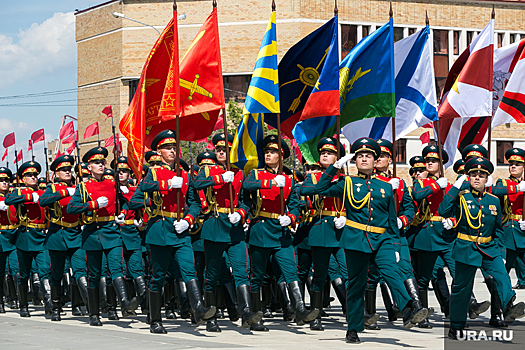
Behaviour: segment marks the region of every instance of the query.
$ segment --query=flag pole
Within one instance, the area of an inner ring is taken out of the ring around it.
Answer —
[[[490,161],[491,157],[491,148],[492,139],[491,132],[492,126],[491,128],[492,122],[492,115],[491,115],[489,116],[488,117],[488,145],[487,149],[488,153],[488,158]],[[491,19],[495,20],[495,9],[493,4],[492,14],[491,15]],[[523,202],[525,206],[525,195],[524,197],[524,201]],[[522,215],[522,220],[523,218],[523,213]]]
[[[395,108],[394,111],[394,117],[392,117],[392,123],[391,121],[392,131],[392,143],[393,145],[392,152],[393,178],[397,177],[397,164],[396,143],[396,137]],[[392,2],[390,2],[390,6],[389,15],[390,18],[393,18],[393,15]],[[394,190],[394,196],[396,197],[397,194]],[[397,202],[397,197],[396,199],[396,204]]]
[[[336,134],[337,146],[337,159],[341,158],[340,157],[340,132],[341,128],[340,121],[340,114],[339,112],[336,116],[336,124],[337,130]],[[334,15],[334,16],[338,16],[338,11],[337,0],[335,0]]]
[[[192,141],[189,141],[190,159],[190,175],[193,181],[194,178],[193,161],[193,151],[192,147],[193,143]]]
[[[36,160],[35,159],[34,152],[33,147],[34,149],[34,145],[31,139],[31,144],[32,148],[31,149],[31,153],[32,161]]]
[[[81,183],[82,181],[82,171],[80,153],[79,142],[78,140],[74,140],[77,153],[77,167],[78,171],[77,180],[77,185]]]
[[[19,168],[18,164],[17,155],[16,146],[16,142],[14,145],[15,158],[14,159],[16,170],[16,178],[17,182],[16,187],[20,187],[19,180],[20,182],[20,179],[18,173]]]
[[[180,169],[180,134],[179,130],[180,130],[179,126],[180,116],[178,113],[176,116],[176,149],[177,147],[176,154],[176,177],[180,177],[181,174]],[[177,218],[177,222],[180,222],[181,218],[180,217],[181,213],[180,206],[180,190],[178,187],[176,190]],[[173,5],[173,12],[177,12],[177,5],[176,0],[174,0]],[[177,21],[178,20],[174,19],[174,26],[177,26]],[[173,40],[175,41],[175,37]]]

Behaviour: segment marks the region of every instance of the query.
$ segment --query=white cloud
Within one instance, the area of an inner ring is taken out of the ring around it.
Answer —
[[[16,39],[5,35],[0,35],[0,80],[2,84],[1,88],[4,89],[19,81],[28,81],[47,73],[53,73],[66,67],[74,67],[76,63],[75,20],[73,12],[67,13],[56,13],[50,18],[39,24],[35,23],[25,30],[21,30]]]
[[[6,135],[12,132],[15,132],[15,137],[17,134],[17,132],[22,132],[27,131],[33,127],[33,125],[25,122],[17,121],[11,119],[1,118],[0,119],[0,135]]]

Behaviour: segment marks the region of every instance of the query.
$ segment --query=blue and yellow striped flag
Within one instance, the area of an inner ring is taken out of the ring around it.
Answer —
[[[259,168],[259,161],[263,161],[264,154],[261,148],[256,147],[261,144],[264,138],[264,114],[245,114],[239,126],[233,142],[230,154],[230,162],[238,168],[243,170],[246,175],[253,169]]]
[[[259,52],[246,98],[243,114],[264,113],[280,113],[278,74],[277,50],[276,33],[276,12],[273,11],[261,44]]]

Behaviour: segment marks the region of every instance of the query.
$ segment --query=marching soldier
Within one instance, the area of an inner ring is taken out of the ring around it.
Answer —
[[[378,179],[374,173],[374,163],[381,153],[380,147],[375,140],[368,138],[360,138],[351,147],[352,153],[337,161],[326,170],[316,187],[316,191],[326,196],[337,197],[344,202],[347,217],[341,217],[345,222],[345,229],[341,238],[341,247],[345,249],[346,263],[348,270],[347,310],[348,326],[346,341],[352,343],[360,343],[358,333],[364,329],[363,299],[369,263],[374,263],[390,287],[395,301],[403,311],[404,328],[409,329],[426,318],[428,310],[419,305],[411,299],[402,283],[402,278],[395,260],[395,252],[392,242],[392,237],[398,235],[398,225],[392,186]],[[333,178],[339,169],[352,158],[354,154],[358,175],[354,177],[346,177],[344,182],[332,183]]]
[[[45,191],[47,187],[47,182],[45,177],[39,177],[38,180],[38,187],[40,190],[44,190]]]
[[[476,271],[479,267],[487,274],[492,276],[498,286],[498,293],[504,307],[504,313],[505,322],[509,324],[516,319],[524,316],[525,303],[521,302],[514,304],[517,295],[512,289],[509,276],[506,272],[502,256],[503,234],[500,202],[496,196],[486,192],[485,187],[489,175],[493,172],[494,168],[492,164],[487,158],[471,158],[464,167],[468,175],[469,186],[466,190],[460,191],[468,176],[463,175],[456,181],[443,200],[438,209],[442,216],[447,217],[443,222],[445,226],[453,226],[457,228],[457,236],[454,241],[452,256],[455,261],[456,271],[452,289],[449,338],[456,339],[461,336],[466,322],[466,317],[472,292],[472,288]],[[453,217],[457,220],[456,224],[449,217]]]
[[[28,306],[28,280],[31,274],[31,268],[34,260],[37,266],[43,294],[45,307],[45,316],[52,316],[51,293],[51,289],[49,281],[50,275],[50,261],[48,251],[44,248],[46,221],[46,214],[45,209],[38,204],[38,200],[45,191],[38,189],[38,175],[41,171],[41,165],[36,162],[30,161],[22,164],[18,170],[18,175],[22,180],[25,186],[17,188],[6,196],[5,204],[9,206],[15,206],[17,219],[20,225],[17,232],[16,243],[20,274],[19,283],[20,317],[30,317]],[[60,274],[62,276],[63,269]]]
[[[453,166],[453,170],[458,176],[458,177],[464,174],[465,174],[465,161],[462,159],[460,159],[456,161]]]
[[[88,169],[87,163],[83,162],[80,163],[80,168],[77,164],[77,166],[75,166],[75,172],[80,179],[84,182],[87,181],[91,173],[90,172]]]
[[[82,249],[86,251],[87,263],[89,271],[88,284],[88,305],[91,326],[101,326],[99,311],[99,285],[102,274],[103,255],[106,257],[108,267],[116,293],[120,299],[123,316],[131,314],[138,307],[138,299],[129,300],[125,285],[122,260],[123,252],[121,235],[115,220],[117,194],[115,190],[115,181],[105,178],[105,167],[108,150],[103,147],[97,147],[88,151],[83,157],[83,161],[87,163],[91,174],[89,178],[85,183],[81,183],[77,186],[73,197],[67,207],[68,214],[81,214],[81,218],[85,226],[82,233]]]
[[[194,224],[200,211],[201,205],[188,173],[182,170],[181,176],[177,176],[175,169],[176,152],[178,152],[178,146],[175,139],[175,130],[166,130],[159,133],[152,141],[151,148],[159,153],[162,159],[162,166],[151,168],[146,178],[141,184],[140,189],[151,202],[145,243],[149,245],[150,249],[151,262],[153,269],[149,293],[149,303],[151,319],[150,332],[163,334],[167,333],[162,324],[161,310],[161,293],[168,267],[173,256],[177,261],[187,288],[188,295],[195,319],[198,325],[213,317],[216,311],[214,306],[204,307],[200,288],[195,270],[189,227]],[[180,216],[177,216],[177,197],[179,197],[180,205]]]
[[[205,153],[199,162],[202,166],[196,179],[194,186],[197,191],[203,190],[206,196],[206,201],[209,205],[210,216],[204,221],[201,232],[201,236],[204,241],[204,247],[206,263],[205,299],[207,306],[211,306],[216,297],[216,291],[223,253],[226,252],[230,262],[236,287],[237,297],[239,299],[243,328],[253,328],[262,318],[262,313],[259,309],[254,313],[251,308],[249,278],[250,272],[243,224],[250,208],[243,200],[242,186],[244,178],[244,172],[238,169],[226,171],[226,147],[230,147],[234,137],[230,134],[226,143],[224,133],[214,135],[212,140],[215,150],[215,154],[218,164],[214,164],[213,159]],[[207,330],[217,331],[218,325],[215,319],[208,321]],[[231,212],[231,201],[233,201],[234,212]]]
[[[38,201],[42,207],[47,207],[50,214],[50,225],[46,237],[45,247],[50,252],[52,279],[51,290],[51,296],[53,307],[52,321],[61,321],[60,313],[61,309],[61,285],[62,277],[67,259],[69,261],[82,298],[85,304],[88,305],[87,286],[86,252],[81,249],[82,241],[79,215],[72,215],[67,211],[67,207],[76,190],[72,180],[72,169],[74,165],[74,158],[66,154],[55,159],[49,168],[55,173],[55,183],[49,185]]]
[[[282,272],[295,307],[295,316],[298,326],[314,320],[319,315],[319,309],[313,308],[306,310],[303,299],[297,269],[294,258],[294,253],[289,226],[294,227],[299,217],[299,196],[291,176],[277,174],[279,166],[279,158],[286,159],[291,153],[286,143],[281,140],[281,148],[282,154],[278,153],[278,138],[274,135],[268,135],[262,142],[265,158],[265,168],[251,171],[243,185],[244,189],[251,192],[250,197],[255,202],[253,206],[254,211],[249,234],[249,245],[251,265],[251,293],[254,310],[260,311],[260,289],[270,256],[276,260]],[[285,212],[281,215],[281,200],[284,204]],[[281,198],[280,191],[282,187],[283,198]]]

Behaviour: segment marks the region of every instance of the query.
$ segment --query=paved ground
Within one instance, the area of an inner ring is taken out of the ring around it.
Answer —
[[[307,326],[299,327],[291,323],[285,323],[278,318],[265,322],[271,332],[265,333],[253,333],[227,320],[219,320],[223,333],[215,334],[206,333],[205,326],[194,327],[186,320],[177,319],[163,322],[169,333],[165,335],[156,335],[150,334],[143,315],[118,321],[109,321],[103,317],[103,327],[90,327],[87,323],[87,317],[72,317],[68,306],[62,322],[52,322],[44,317],[42,306],[32,310],[32,318],[21,318],[16,311],[8,310],[7,314],[0,314],[0,350],[45,348],[54,349],[172,349],[206,349],[223,348],[232,349],[250,347],[260,349],[328,349],[352,346],[344,342],[346,328],[339,304],[334,302],[331,309],[326,310],[330,317],[324,320],[325,332],[312,332]],[[387,349],[400,347],[418,349],[452,349],[450,343],[444,343],[444,329],[443,316],[439,311],[432,318],[433,329],[426,330],[415,328],[409,331],[403,330],[401,321],[388,324],[380,293],[378,293],[377,307],[381,318],[379,324],[383,328],[379,331],[366,331],[360,334],[363,343],[355,346],[369,349],[378,348]],[[489,300],[489,295],[480,273],[477,274],[474,290],[478,300]],[[511,328],[514,332],[514,342],[525,343],[525,322],[516,321]],[[492,329],[487,326],[489,311],[477,319],[485,322],[481,325],[487,332]],[[434,293],[430,292],[430,305],[438,308]],[[500,343],[487,342],[491,349],[505,346]],[[518,300],[525,300],[525,290],[518,290]],[[483,348],[483,344],[470,342],[477,349]],[[468,342],[461,342],[461,348],[465,349]],[[517,281],[512,274],[513,285]],[[519,348],[525,348],[522,343]]]

